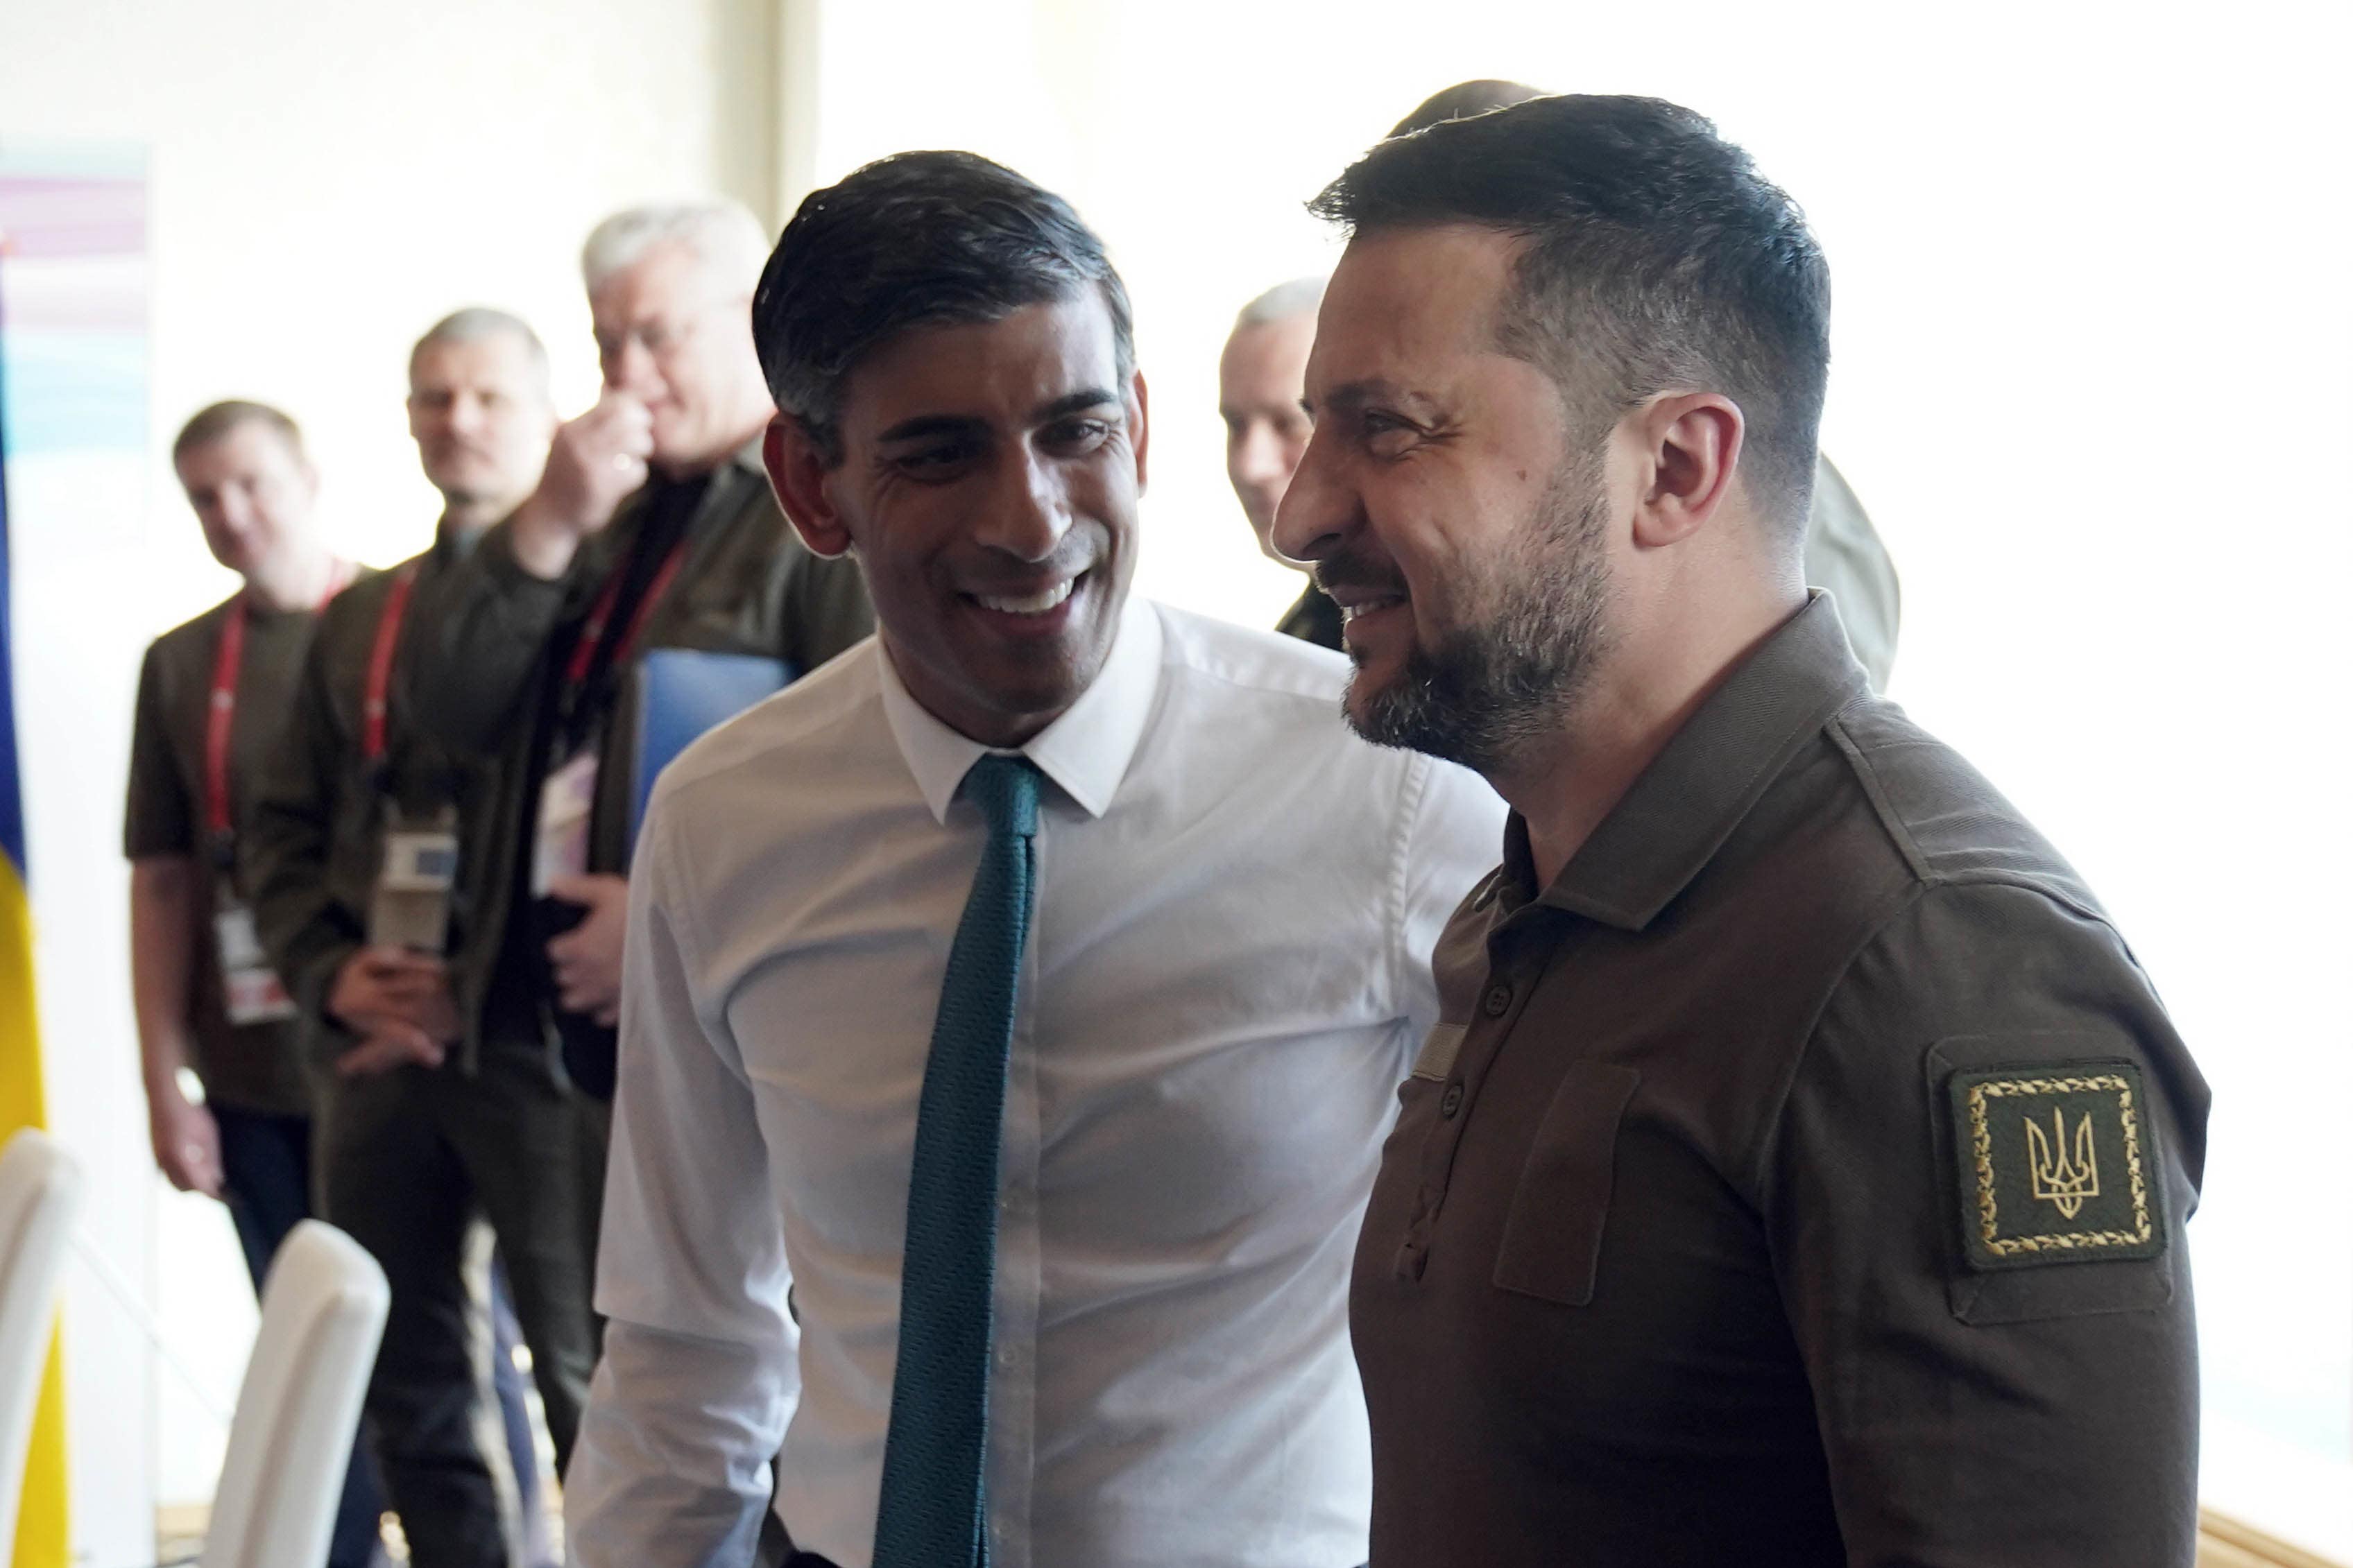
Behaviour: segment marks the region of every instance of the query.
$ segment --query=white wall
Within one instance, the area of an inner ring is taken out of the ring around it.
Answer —
[[[1500,75],[1569,90],[1653,92],[1708,112],[1805,205],[1829,253],[1838,300],[1826,443],[1872,510],[1903,570],[1906,611],[1894,693],[2009,791],[2098,888],[2160,987],[2217,1093],[2205,1203],[2191,1227],[2204,1349],[2208,1497],[2348,1557],[2353,1539],[2353,1253],[2334,1195],[2353,1063],[2340,981],[2348,948],[2344,592],[2353,557],[2345,474],[2353,420],[2353,303],[2347,291],[2346,6],[2285,0],[2184,6],[2088,2],[1898,7],[1877,0],[1694,0],[1672,7],[1419,0],[1193,0],[1183,5],[1010,0],[870,5],[822,5],[814,176],[909,146],[963,146],[1000,157],[1068,195],[1107,237],[1134,293],[1155,426],[1142,586],[1166,598],[1269,619],[1297,581],[1259,561],[1222,478],[1214,362],[1233,310],[1255,291],[1332,255],[1300,204],[1425,95],[1457,79]]]
[[[1231,310],[1261,286],[1329,260],[1329,242],[1297,205],[1427,91],[1474,74],[1674,97],[1712,113],[1807,205],[1830,253],[1840,296],[1828,443],[1873,509],[1905,573],[1907,614],[1895,692],[2019,798],[2101,889],[2159,983],[2218,1092],[2206,1204],[2192,1227],[2205,1336],[2210,1495],[2351,1554],[2342,1502],[2353,1388],[2353,1260],[2329,1205],[2353,1058],[2334,979],[2353,940],[2342,832],[2348,441],[2353,309],[2345,291],[2344,6],[2267,0],[2192,8],[2097,3],[1899,7],[1851,0],[1696,0],[1676,8],[1269,0],[784,0],[818,45],[787,77],[822,90],[784,110],[807,142],[776,155],[770,16],[755,0],[438,0],[369,9],[292,0],[0,0],[0,140],[142,141],[154,151],[154,463],[146,494],[69,538],[18,514],[18,654],[57,1121],[99,1173],[88,1230],[154,1308],[221,1403],[234,1388],[243,1311],[225,1223],[193,1200],[151,1204],[124,995],[117,803],[134,660],[144,638],[221,595],[159,456],[174,421],[216,395],[281,400],[311,426],[340,542],[376,561],[415,548],[432,517],[397,412],[405,345],[442,310],[476,300],[520,308],[549,336],[566,399],[586,400],[593,376],[571,254],[587,223],[625,199],[714,184],[765,206],[778,183],[913,145],[966,146],[1003,157],[1071,195],[1109,237],[1134,293],[1155,421],[1146,590],[1252,620],[1271,619],[1297,581],[1259,560],[1223,483],[1213,365]],[[202,1493],[203,1417],[78,1264],[70,1304],[79,1531],[100,1568],[142,1561],[156,1403],[168,1411],[164,1494]]]
[[[422,546],[435,516],[400,412],[406,345],[441,312],[476,301],[519,310],[548,338],[566,405],[593,396],[594,358],[574,268],[578,242],[595,218],[628,200],[720,188],[769,217],[775,204],[774,22],[768,0],[429,0],[385,8],[284,0],[77,0],[72,5],[0,0],[0,144],[144,143],[153,191],[152,463],[144,489],[72,509],[19,496],[15,516],[17,666],[54,1121],[95,1177],[85,1233],[193,1373],[201,1394],[147,1352],[140,1327],[84,1262],[73,1264],[68,1307],[77,1546],[82,1561],[111,1568],[153,1560],[152,1502],[208,1496],[221,1434],[211,1413],[233,1401],[253,1315],[225,1216],[204,1200],[163,1195],[149,1168],[126,993],[119,808],[136,660],[145,639],[223,595],[232,584],[206,558],[162,456],[178,420],[214,397],[248,395],[282,405],[308,426],[334,542],[350,554],[382,563]]]

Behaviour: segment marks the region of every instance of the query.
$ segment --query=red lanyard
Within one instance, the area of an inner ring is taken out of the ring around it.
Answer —
[[[241,592],[234,602],[221,633],[211,683],[206,741],[206,819],[208,832],[216,841],[225,842],[233,831],[228,779],[230,744],[244,647],[250,616],[248,594]],[[321,607],[349,584],[356,572],[354,563],[337,561],[328,589],[319,602]]]
[[[364,762],[372,768],[385,752],[388,688],[396,647],[419,564],[414,560],[397,573],[388,593],[378,621],[368,666],[363,711],[363,750]]]
[[[576,689],[586,679],[620,594],[628,563],[626,557],[613,571],[584,625],[566,669],[566,689]],[[660,601],[681,568],[689,539],[682,535],[668,554],[636,606],[628,627],[614,648],[608,664],[619,664],[633,647],[652,609]]]

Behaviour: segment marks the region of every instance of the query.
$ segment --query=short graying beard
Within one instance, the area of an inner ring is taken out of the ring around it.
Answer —
[[[1360,736],[1377,744],[1422,752],[1490,775],[1507,770],[1532,742],[1558,737],[1608,644],[1609,572],[1604,546],[1606,509],[1598,463],[1574,462],[1549,484],[1531,530],[1490,563],[1480,583],[1462,584],[1455,603],[1476,620],[1430,648],[1416,644],[1398,679],[1357,700],[1361,670],[1351,684],[1348,717]]]

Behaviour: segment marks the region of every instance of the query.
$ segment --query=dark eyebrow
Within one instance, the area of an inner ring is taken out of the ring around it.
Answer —
[[[1390,382],[1378,378],[1367,378],[1342,384],[1327,395],[1324,405],[1333,411],[1356,411],[1374,402],[1395,403],[1417,409],[1426,409],[1430,404],[1430,399]],[[1314,408],[1309,400],[1302,398],[1302,406],[1313,415]]]
[[[1105,405],[1120,403],[1118,394],[1110,390],[1099,388],[1089,388],[1069,394],[1047,403],[1035,412],[1032,418],[1038,423],[1049,423]]]
[[[927,415],[911,417],[881,432],[876,438],[881,444],[943,436],[985,437],[989,422],[976,416]],[[1032,413],[1035,423],[1047,424],[1092,408],[1120,402],[1117,395],[1108,390],[1091,388],[1069,394],[1047,403]]]
[[[949,435],[969,436],[987,432],[987,421],[968,416],[928,415],[915,416],[886,429],[876,437],[879,442],[888,443],[923,437]]]

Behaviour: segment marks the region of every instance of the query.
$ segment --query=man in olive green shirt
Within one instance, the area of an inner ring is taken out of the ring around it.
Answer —
[[[123,842],[132,865],[132,980],[154,1159],[174,1186],[226,1201],[257,1290],[283,1237],[311,1212],[311,1079],[301,1047],[295,1006],[259,948],[249,907],[243,826],[256,782],[281,741],[319,607],[353,574],[326,546],[315,521],[317,480],[294,422],[275,407],[234,400],[209,405],[190,419],[174,442],[173,465],[216,560],[245,579],[237,594],[155,640],[145,654],[136,702]],[[376,1552],[376,1500],[364,1464],[352,1466],[328,1561],[336,1568],[362,1568]],[[199,1105],[185,1094],[179,1075],[191,1068],[205,1094]]]
[[[1460,906],[1433,956],[1442,1010],[1403,1091],[1356,1247],[1350,1321],[1373,1432],[1372,1568],[1627,1568],[1751,1563],[1815,1568],[1985,1563],[2092,1568],[2189,1568],[2196,1527],[2197,1360],[2185,1229],[2202,1176],[2208,1091],[2144,973],[2081,879],[1978,773],[1868,688],[1830,598],[1804,584],[1803,543],[1829,353],[1829,271],[1795,205],[1697,114],[1651,99],[1556,96],[1437,126],[1374,149],[1314,204],[1352,236],[1328,290],[1306,384],[1318,421],[1275,528],[1349,613],[1350,720],[1366,737],[1474,766],[1512,805],[1502,864]]]
[[[646,652],[669,647],[771,657],[800,675],[871,634],[871,614],[856,563],[813,556],[784,521],[766,483],[756,445],[775,411],[750,342],[748,305],[768,247],[756,219],[731,202],[629,208],[601,223],[584,246],[583,268],[606,385],[598,405],[558,430],[538,489],[458,566],[420,593],[414,682],[420,712],[458,755],[498,760],[496,795],[466,826],[482,890],[476,912],[488,963],[457,974],[459,1006],[478,1036],[558,1036],[573,1079],[599,1099],[611,1095],[632,787],[632,697]]]
[[[448,975],[477,943],[460,808],[490,794],[489,770],[454,758],[419,727],[405,676],[420,633],[414,605],[537,482],[554,423],[543,350],[526,324],[507,313],[473,308],[437,322],[411,352],[408,409],[423,467],[446,502],[431,549],[348,589],[323,613],[286,733],[249,813],[249,861],[260,935],[304,1013],[322,1083],[318,1143],[322,1208],[376,1257],[391,1283],[391,1308],[367,1400],[370,1432],[414,1562],[421,1568],[499,1568],[549,1560],[527,1414],[512,1366],[484,1344],[484,1220],[497,1239],[560,1466],[567,1457],[597,1341],[588,1292],[601,1192],[602,1139],[596,1119],[540,1041],[492,1037],[448,1060],[463,1033]],[[506,1433],[500,1442],[481,1385],[485,1360],[496,1381]]]

